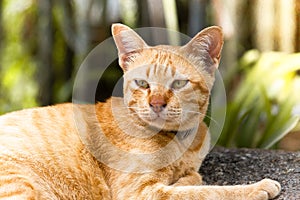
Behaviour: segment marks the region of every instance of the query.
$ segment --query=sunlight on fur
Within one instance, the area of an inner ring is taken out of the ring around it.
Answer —
[[[74,105],[70,103],[46,107],[23,110],[0,116],[0,198],[15,199],[95,199],[100,200],[148,199],[164,200],[168,199],[213,200],[219,199],[228,200],[265,200],[275,198],[280,193],[280,183],[267,179],[248,185],[224,186],[204,186],[198,170],[210,147],[210,136],[203,120],[206,115],[211,90],[215,79],[214,75],[219,65],[223,39],[221,28],[214,26],[201,31],[185,45],[176,47],[167,45],[149,46],[140,36],[127,26],[115,23],[112,27],[112,34],[119,54],[119,64],[124,72],[124,98],[112,97],[104,103],[98,103],[94,105]]]

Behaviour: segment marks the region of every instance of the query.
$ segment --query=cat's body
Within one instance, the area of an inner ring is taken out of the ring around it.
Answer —
[[[199,186],[203,183],[201,177],[197,172],[205,156],[209,152],[210,137],[203,119],[207,110],[209,93],[213,83],[213,73],[218,64],[222,45],[221,30],[215,27],[199,33],[190,43],[183,47],[173,47],[165,46],[149,47],[131,30],[127,27],[122,25],[115,25],[113,29],[114,38],[118,47],[120,59],[120,64],[124,71],[124,98],[112,98],[105,103],[98,103],[94,105],[63,104],[55,106],[25,110],[4,115],[0,117],[0,198],[15,199],[102,199],[106,200],[119,199],[200,199],[241,199],[260,200],[272,198],[280,192],[280,186],[277,182],[267,179],[252,185],[238,186]],[[197,54],[203,54],[203,59],[197,59]],[[201,65],[195,69],[195,65]]]
[[[97,161],[84,146],[78,133],[76,122],[74,119],[74,105],[70,104],[62,104],[56,106],[25,110],[5,115],[0,118],[0,127],[7,127],[1,131],[1,135],[0,146],[1,150],[0,167],[1,174],[0,179],[1,186],[0,197],[4,196],[8,197],[23,194],[27,190],[29,195],[37,195],[38,199],[110,199],[110,189],[112,189],[114,199],[116,194],[120,195],[117,199],[128,199],[133,196],[135,191],[142,190],[141,185],[149,180],[152,185],[156,181],[161,184],[171,185],[177,182],[184,184],[184,180],[178,181],[180,178],[190,174],[196,177],[187,181],[185,184],[201,184],[201,178],[196,171],[200,166],[201,162],[208,150],[208,146],[202,149],[203,153],[201,160],[199,156],[198,152],[206,134],[204,124],[199,128],[200,132],[198,140],[189,151],[185,152],[186,155],[173,163],[171,167],[166,167],[150,174],[129,173],[111,169]],[[107,137],[117,145],[128,144],[123,148],[126,150],[134,149],[140,152],[154,152],[169,143],[174,137],[174,133],[163,132],[156,134],[152,140],[140,138],[136,139],[117,130],[117,123],[111,120],[112,115],[111,110],[111,99],[106,103],[97,103],[96,108],[98,113],[106,113],[106,117],[99,116],[101,122],[108,130],[112,130]],[[127,160],[130,167],[137,167],[142,169],[151,168],[155,169],[155,163],[149,163],[147,168],[147,162],[135,163],[131,160]],[[87,113],[92,113],[95,107],[91,105],[79,106],[81,110]],[[85,123],[87,130],[93,131],[96,122],[91,119]],[[156,158],[156,162],[165,162],[167,158],[162,155]],[[116,98],[112,98],[116,102],[112,105],[122,104],[122,99]],[[129,118],[124,114],[121,118],[125,120]],[[115,159],[119,161],[119,157],[115,156],[111,162]],[[126,139],[131,142],[126,144]],[[22,125],[18,124],[22,120]],[[134,130],[134,126],[129,127]],[[190,156],[190,160],[185,158]],[[119,110],[120,113],[125,110]]]
[[[87,151],[83,145],[76,130],[71,104],[63,104],[57,106],[26,110],[5,115],[0,118],[0,127],[6,127],[1,129],[0,142],[0,198],[5,197],[9,198],[16,197],[27,199],[99,199],[101,193],[107,192],[106,183],[103,178],[103,174],[96,161]]]

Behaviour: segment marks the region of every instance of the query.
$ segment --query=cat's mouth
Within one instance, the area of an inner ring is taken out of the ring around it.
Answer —
[[[180,124],[181,120],[181,113],[177,112],[176,114],[173,112],[171,112],[167,109],[160,112],[155,112],[152,110],[148,110],[148,112],[147,113],[143,112],[139,112],[138,114],[141,119],[152,125],[154,124],[155,125],[160,126],[168,124],[168,125],[175,124]]]
[[[158,112],[160,113],[152,112],[150,111],[149,117],[150,121],[166,121],[168,120],[167,116],[165,112]]]
[[[189,129],[199,123],[200,117],[199,119],[200,115],[199,112],[193,111],[188,111],[184,110],[181,108],[177,108],[167,107],[163,110],[160,112],[155,112],[148,107],[140,107],[137,109],[131,109],[143,124],[147,123],[146,124],[152,127],[154,127],[160,130],[185,130]]]
[[[180,117],[179,116],[177,117],[173,117],[163,114],[159,114],[158,112],[158,114],[150,120],[155,121],[159,121],[170,122],[174,122],[174,121],[178,122],[180,121]]]

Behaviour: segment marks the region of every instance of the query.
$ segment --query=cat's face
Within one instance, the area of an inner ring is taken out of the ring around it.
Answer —
[[[209,94],[209,90],[204,79],[199,72],[196,71],[191,64],[185,61],[183,57],[170,50],[156,47],[144,50],[136,57],[131,69],[125,72],[124,77],[124,100],[129,109],[134,113],[142,120],[150,125],[158,128],[162,128],[170,130],[177,130],[178,128],[189,127],[190,122],[204,116],[205,114],[207,102]]]
[[[161,129],[170,130],[186,130],[194,127],[196,123],[203,119],[206,113],[210,91],[214,78],[213,73],[217,66],[219,58],[219,51],[221,50],[222,42],[215,44],[219,50],[215,53],[215,49],[211,50],[212,54],[216,54],[215,59],[211,58],[209,59],[204,56],[210,56],[209,50],[205,53],[203,49],[198,49],[198,53],[202,53],[203,58],[200,59],[196,56],[192,54],[196,44],[191,43],[181,47],[162,46],[150,47],[133,31],[123,25],[116,25],[113,29],[114,38],[116,42],[119,52],[119,62],[124,71],[124,101],[130,112],[148,125]]]

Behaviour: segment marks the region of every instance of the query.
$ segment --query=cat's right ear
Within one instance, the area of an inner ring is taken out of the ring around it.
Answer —
[[[123,71],[127,71],[129,63],[134,59],[138,52],[147,47],[147,45],[144,41],[137,33],[127,26],[117,23],[112,25],[112,34],[116,45],[118,50],[119,62],[119,64],[123,70]]]
[[[204,63],[204,69],[212,75],[213,75],[219,64],[221,56],[221,52],[223,44],[223,35],[222,30],[220,27],[216,26],[212,26],[203,30],[193,37],[190,42],[189,42],[184,46],[182,48],[187,55],[190,59],[196,61],[194,62],[201,61]],[[201,63],[198,65],[201,66]]]

